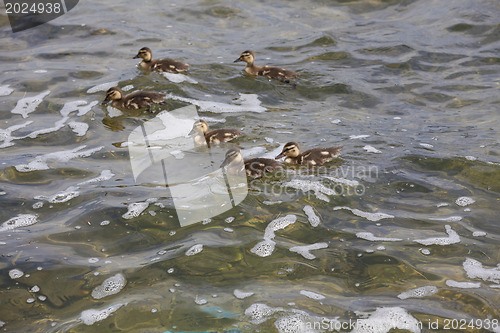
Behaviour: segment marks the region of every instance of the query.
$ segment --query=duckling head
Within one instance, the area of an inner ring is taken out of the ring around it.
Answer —
[[[106,92],[106,96],[102,104],[105,104],[110,101],[115,100],[119,100],[122,98],[123,94],[122,90],[120,88],[116,87],[112,87]]]
[[[190,135],[198,133],[200,133],[200,132],[204,134],[208,131],[208,125],[206,121],[202,119],[200,119],[194,123],[192,131],[189,133]]]
[[[252,65],[254,63],[255,57],[254,53],[252,51],[248,50],[243,52],[242,52],[239,58],[234,61],[235,62],[245,61],[248,65]]]
[[[223,168],[229,165],[234,162],[236,163],[240,163],[243,161],[243,157],[240,150],[237,148],[232,148],[227,151],[225,155],[225,159],[222,163],[220,167]]]
[[[295,158],[299,155],[300,151],[298,143],[294,142],[289,142],[285,144],[282,151],[279,155],[274,158],[277,159],[287,156],[290,157]]]
[[[147,47],[144,47],[139,50],[137,55],[134,57],[133,57],[134,59],[141,58],[146,62],[148,62],[152,60],[152,53],[151,49]]]

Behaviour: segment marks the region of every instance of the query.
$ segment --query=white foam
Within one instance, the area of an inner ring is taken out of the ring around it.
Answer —
[[[458,198],[457,198],[455,203],[459,206],[464,207],[469,205],[475,203],[475,200],[469,197],[463,196]]]
[[[266,200],[266,201],[261,202],[266,205],[273,205],[282,203],[284,201],[277,200],[279,201],[270,201]]]
[[[0,145],[0,148],[5,148],[14,145],[12,141],[22,138],[20,137],[14,137],[12,136],[12,132],[25,127],[34,122],[32,121],[26,121],[25,123],[17,125],[13,125],[9,127],[6,129],[0,129],[0,140],[4,142]]]
[[[425,148],[430,149],[434,147],[432,144],[423,143],[419,143],[419,145]]]
[[[11,94],[14,90],[15,89],[9,88],[9,85],[2,85],[4,86],[0,86],[0,96],[6,96]]]
[[[445,207],[450,205],[447,203],[443,203],[445,202],[441,203],[440,203],[435,206],[439,208],[441,207]]]
[[[311,181],[299,179],[292,179],[292,180],[282,185],[285,187],[291,187],[304,192],[305,193],[312,191],[317,198],[324,201],[329,202],[330,200],[326,195],[334,195],[337,193],[332,189],[325,186],[319,181]]]
[[[195,303],[199,305],[203,305],[207,303],[209,302],[206,299],[202,298],[198,298],[198,296],[196,296],[195,299]]]
[[[331,123],[333,124],[337,124],[341,123],[341,120],[339,119],[334,119],[336,120],[332,120]]]
[[[382,153],[381,151],[370,145],[366,145],[362,148],[365,150],[370,153]]]
[[[64,104],[62,109],[60,110],[60,114],[64,117],[70,116],[71,112],[77,111],[77,116],[82,116],[89,112],[94,106],[98,104],[98,101],[93,101],[89,103],[87,101],[81,100],[76,100],[78,101],[73,101],[67,102]]]
[[[203,244],[197,244],[195,245],[194,245],[187,250],[185,254],[187,256],[192,256],[197,254],[201,252],[202,252],[203,248]]]
[[[275,248],[276,243],[272,240],[266,239],[266,240],[259,242],[249,251],[261,257],[265,257],[270,256],[273,252]]]
[[[231,104],[209,101],[203,101],[171,95],[168,95],[166,98],[183,101],[188,103],[193,104],[199,107],[201,111],[217,113],[234,112],[254,112],[261,113],[267,110],[266,108],[261,106],[261,102],[256,94],[247,94],[239,93],[240,97]]]
[[[87,92],[89,94],[101,91],[106,91],[111,88],[117,86],[119,82],[117,81],[112,81],[114,82],[109,82],[100,84],[95,86],[88,89]]]
[[[300,254],[305,258],[307,259],[312,260],[316,258],[316,256],[309,252],[311,251],[321,249],[328,248],[328,244],[325,242],[318,242],[320,243],[309,244],[311,245],[299,246],[295,246],[290,248],[289,250],[296,253]]]
[[[473,279],[476,278],[480,278],[486,281],[490,281],[496,283],[500,283],[500,264],[495,268],[484,268],[482,264],[478,261],[474,259],[470,258],[466,258],[463,264],[463,267],[466,272],[468,277]]]
[[[338,206],[333,208],[333,210],[338,210],[343,209],[351,211],[354,215],[365,218],[370,221],[378,221],[382,219],[393,218],[395,217],[392,215],[387,214],[383,213],[371,213],[362,211],[358,209],[353,209],[349,207],[343,206]]]
[[[374,233],[366,232],[359,232],[355,235],[359,238],[364,239],[370,241],[375,241],[392,242],[401,241],[404,239],[396,238],[391,238],[377,237],[372,234]]]
[[[50,91],[48,90],[32,97],[27,97],[23,98],[18,101],[16,106],[11,112],[11,113],[18,114],[22,115],[23,118],[27,118],[29,113],[31,113],[35,111],[35,110],[38,106],[43,100],[43,98],[50,94]]]
[[[370,135],[350,135],[350,137],[348,138],[353,139],[362,139],[370,137]]]
[[[398,307],[382,307],[377,309],[366,319],[357,319],[355,328],[350,333],[386,333],[394,329],[407,330],[414,333],[418,333],[421,332],[419,324],[419,321],[409,314],[405,309]]]
[[[51,203],[63,203],[68,201],[80,195],[80,192],[78,191],[79,187],[71,186],[65,190],[57,193],[51,196],[46,197],[48,196],[39,195],[34,197],[34,199],[39,200],[46,200]]]
[[[109,180],[110,179],[116,175],[112,173],[111,170],[105,169],[106,170],[102,170],[100,176],[97,177],[83,182],[78,183],[78,185],[84,185],[88,184],[97,183]]]
[[[312,227],[316,227],[320,224],[320,220],[318,216],[316,214],[313,209],[310,205],[306,205],[303,209],[308,218],[308,220]]]
[[[458,243],[460,242],[460,238],[458,234],[452,229],[450,225],[445,225],[445,227],[446,231],[449,236],[450,237],[442,237],[423,239],[415,240],[415,242],[425,245],[443,245],[441,246],[448,245]]]
[[[479,282],[476,283],[472,282],[459,282],[452,280],[446,280],[446,285],[450,287],[461,288],[467,289],[474,288],[479,288],[481,287],[481,283]]]
[[[42,207],[43,207],[44,204],[43,201],[39,201],[35,203],[32,206],[33,209],[38,209]]]
[[[225,219],[225,222],[227,223],[231,223],[236,219],[234,217],[229,217]]]
[[[236,298],[240,299],[244,299],[249,297],[255,294],[253,293],[255,292],[244,292],[237,289],[235,289],[233,293]]]
[[[102,284],[98,286],[92,291],[91,296],[95,299],[101,299],[107,296],[113,295],[118,293],[122,290],[126,283],[126,278],[121,274],[119,273],[115,275],[106,279]]]
[[[79,151],[86,147],[86,145],[82,145],[74,149],[65,151],[56,152],[38,156],[32,161],[27,164],[21,164],[15,166],[16,170],[20,172],[27,172],[39,170],[46,170],[50,169],[47,163],[48,161],[55,160],[61,162],[67,162],[72,159],[77,158],[83,157],[87,157],[100,150],[104,148],[104,146],[89,149],[84,151]]]
[[[482,231],[474,231],[472,235],[475,237],[483,237],[487,235],[487,233]]]
[[[278,218],[274,220],[269,223],[265,230],[264,237],[264,239],[270,240],[275,238],[275,231],[277,231],[283,229],[292,224],[296,222],[297,217],[294,215],[290,214],[280,218]]]
[[[477,157],[472,156],[468,155],[469,156],[465,156],[466,159],[470,161],[474,161],[477,160]]]
[[[83,136],[86,134],[89,127],[90,126],[86,123],[82,122],[71,121],[73,122],[69,122],[68,125],[77,136]]]
[[[18,214],[17,216],[10,219],[4,222],[0,227],[0,232],[5,231],[13,230],[18,228],[32,225],[38,222],[37,220],[37,216],[32,214]]]
[[[359,182],[355,180],[351,180],[344,178],[335,177],[329,176],[322,177],[333,181],[336,183],[339,183],[354,187],[359,185],[360,184]]]
[[[436,218],[430,218],[430,220],[438,221],[453,222],[457,222],[462,220],[463,218],[460,216],[448,216],[450,217]]]
[[[416,298],[431,296],[437,293],[439,289],[435,286],[424,286],[418,288],[412,289],[404,292],[398,295],[397,297],[401,299]]]
[[[130,84],[121,88],[123,92],[124,91],[128,91],[133,89],[134,87],[134,86]]]
[[[128,211],[124,214],[121,216],[125,219],[131,219],[136,217],[140,215],[144,210],[148,208],[149,204],[148,202],[140,202],[136,203],[132,203],[128,205]]]
[[[174,73],[162,72],[161,75],[162,75],[170,81],[176,83],[188,82],[189,83],[195,84],[199,83],[195,80],[186,75],[179,73]]]
[[[106,109],[107,109],[108,115],[111,119],[112,118],[118,117],[123,115],[123,112],[120,110],[111,106],[112,105],[108,105]]]
[[[258,325],[266,321],[272,315],[277,312],[285,310],[282,308],[274,308],[262,303],[255,303],[245,310],[245,315],[250,317],[250,322],[255,325]]]
[[[300,290],[300,294],[305,296],[308,298],[316,300],[321,300],[326,298],[325,296],[318,293],[317,293],[310,291],[304,290]]]
[[[11,269],[9,272],[9,277],[12,279],[17,279],[23,276],[24,274],[25,273],[18,269]]]
[[[95,309],[84,310],[81,314],[79,318],[84,324],[88,325],[92,325],[97,322],[105,319],[111,315],[113,313],[123,306],[127,304],[125,303],[119,303],[108,307],[102,310],[93,310]]]

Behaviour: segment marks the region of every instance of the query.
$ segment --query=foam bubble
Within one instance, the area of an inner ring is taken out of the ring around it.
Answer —
[[[419,143],[419,145],[425,148],[430,149],[434,147],[432,144],[423,143]]]
[[[450,225],[445,225],[445,227],[446,231],[449,236],[450,237],[442,237],[416,240],[414,241],[423,245],[448,245],[458,243],[460,242],[460,238],[458,234],[452,229]]]
[[[123,115],[123,112],[120,110],[111,106],[112,105],[108,105],[106,109],[109,117],[112,118],[118,117]]]
[[[26,121],[25,123],[18,125],[13,125],[9,127],[6,129],[0,129],[0,140],[4,142],[0,145],[0,148],[5,148],[13,145],[15,144],[11,142],[18,139],[20,139],[23,137],[14,137],[12,136],[12,132],[25,127],[34,122],[32,121]]]
[[[74,149],[65,151],[56,152],[38,156],[32,161],[27,164],[21,164],[15,166],[16,170],[20,172],[27,172],[41,170],[46,170],[50,169],[47,162],[51,160],[55,160],[61,162],[67,162],[72,159],[77,158],[83,157],[87,157],[100,150],[104,148],[104,146],[89,149],[84,151],[79,151],[86,147],[86,145],[82,145]]]
[[[381,151],[370,145],[366,145],[362,148],[365,150],[370,153],[382,153]]]
[[[132,203],[128,205],[128,211],[124,214],[121,216],[125,219],[131,219],[136,217],[140,215],[144,210],[148,208],[149,204],[148,202],[141,202],[137,203]]]
[[[249,251],[261,257],[265,257],[270,256],[273,252],[275,248],[276,243],[270,239],[266,239],[266,240],[259,242]]]
[[[487,233],[482,231],[474,231],[472,235],[475,237],[483,237],[487,235]]]
[[[194,245],[187,250],[185,254],[187,255],[185,256],[191,256],[195,255],[199,253],[203,250],[203,244],[197,244],[195,245]]]
[[[448,216],[450,217],[436,218],[430,218],[430,220],[438,221],[453,222],[457,222],[462,220],[462,217],[460,216]]]
[[[490,281],[496,283],[500,283],[500,264],[495,268],[484,268],[482,264],[478,261],[474,259],[470,258],[466,258],[463,264],[463,267],[467,274],[469,278],[480,278],[486,281]]]
[[[382,219],[390,218],[394,218],[394,216],[392,215],[387,214],[383,213],[371,213],[362,211],[358,209],[353,209],[349,207],[342,206],[338,206],[333,208],[333,210],[338,210],[343,209],[351,211],[354,215],[365,218],[370,221],[378,221]]]
[[[292,180],[282,185],[285,187],[291,187],[304,192],[304,193],[312,191],[317,198],[324,201],[329,202],[330,200],[326,195],[334,195],[337,193],[332,189],[325,186],[319,181],[311,181],[299,179],[292,179]]]
[[[13,269],[9,271],[9,275],[11,279],[17,279],[23,276],[24,274],[25,273],[18,269]]]
[[[384,307],[378,308],[366,319],[357,319],[355,328],[350,333],[384,333],[396,329],[407,330],[411,332],[417,333],[421,332],[419,324],[419,321],[409,314],[405,309],[398,307],[391,307],[387,308]]]
[[[83,321],[84,324],[88,325],[92,325],[97,322],[105,319],[120,308],[121,307],[127,304],[125,303],[120,303],[113,305],[106,308],[102,310],[93,310],[95,309],[84,310],[81,314],[79,319]]]
[[[459,206],[464,207],[469,205],[475,203],[475,200],[469,197],[464,196],[456,199],[455,203]]]
[[[9,88],[9,85],[2,85],[4,86],[0,86],[0,96],[6,96],[11,94],[14,90],[15,89]]]
[[[84,185],[88,184],[97,183],[109,180],[110,179],[116,175],[112,173],[111,170],[105,169],[106,170],[102,170],[100,175],[97,177],[77,184],[80,185]]]
[[[98,104],[98,101],[93,101],[89,103],[87,101],[81,100],[76,100],[78,101],[73,101],[67,102],[64,104],[62,109],[60,110],[60,114],[64,117],[70,116],[71,112],[77,111],[77,116],[82,116],[89,112],[94,106]]]
[[[395,238],[391,238],[377,237],[372,234],[374,233],[366,232],[359,232],[355,235],[359,238],[364,239],[370,241],[377,241],[392,242],[401,241],[404,239]]]
[[[404,292],[398,295],[397,297],[401,299],[416,298],[426,297],[427,296],[431,296],[437,293],[439,289],[435,286],[424,286],[418,288],[412,289]]]
[[[18,114],[22,115],[23,118],[27,118],[29,113],[31,113],[35,111],[35,110],[38,106],[43,100],[43,98],[50,94],[50,91],[48,90],[32,97],[27,97],[23,98],[18,101],[16,106],[11,112],[11,113]]]
[[[199,83],[195,80],[186,75],[178,73],[174,73],[162,72],[161,75],[162,75],[170,81],[174,83],[179,83],[186,82],[194,84],[195,84]]]
[[[18,214],[17,216],[10,219],[4,222],[0,227],[0,232],[5,231],[13,230],[18,228],[32,225],[38,222],[37,220],[37,216],[32,214]]]
[[[274,325],[279,333],[313,333],[318,331],[311,330],[311,323],[308,321],[306,316],[302,314],[292,314],[290,315],[284,316],[277,319],[274,323]]]
[[[300,290],[300,294],[305,296],[308,298],[317,300],[321,300],[326,298],[325,296],[318,293],[317,293],[310,291],[304,290]]]
[[[353,139],[362,139],[370,137],[370,135],[350,135],[350,137],[348,138]]]
[[[206,299],[202,298],[198,298],[198,296],[196,296],[195,299],[195,303],[199,305],[203,305],[207,303],[209,302]]]
[[[233,293],[236,298],[240,299],[244,299],[253,295],[254,295],[254,292],[244,292],[237,289],[235,289]]]
[[[90,88],[87,91],[88,94],[90,94],[101,91],[106,91],[111,88],[117,86],[119,82],[117,81],[112,81],[114,82],[109,82],[100,84]]]
[[[280,218],[278,218],[274,220],[269,223],[265,230],[264,237],[264,239],[270,240],[274,238],[275,236],[275,231],[277,231],[285,228],[290,225],[295,223],[297,218],[295,215],[290,214]]]
[[[234,217],[229,217],[225,219],[225,222],[227,223],[231,223],[236,219]]]
[[[126,278],[121,274],[119,273],[115,275],[106,279],[102,284],[98,286],[92,291],[91,296],[95,299],[101,299],[107,296],[113,295],[118,293],[122,290],[126,283]]]
[[[223,103],[219,102],[207,101],[203,101],[171,95],[167,96],[167,98],[178,100],[192,104],[193,104],[199,107],[201,111],[217,113],[234,112],[254,112],[261,113],[267,110],[266,108],[261,106],[261,102],[256,94],[247,94],[239,93],[240,97],[232,104]]]
[[[300,254],[305,258],[311,260],[315,259],[317,257],[311,253],[309,251],[321,249],[328,248],[328,244],[324,242],[318,242],[320,243],[309,244],[311,245],[299,246],[295,246],[290,248],[289,250],[296,253]]]
[[[73,121],[71,122],[69,122],[68,125],[77,136],[83,136],[86,134],[89,127],[90,126],[86,123]]]
[[[319,225],[320,224],[320,220],[318,216],[316,214],[313,209],[310,205],[306,205],[303,209],[308,218],[308,220],[313,228]]]
[[[256,325],[260,324],[264,322],[268,319],[268,317],[279,311],[283,311],[285,309],[281,308],[274,308],[262,303],[255,303],[245,310],[245,315],[249,317],[250,317],[250,322]]]
[[[43,195],[35,196],[34,199],[39,200],[46,200],[51,203],[63,203],[68,201],[80,195],[80,192],[78,191],[79,187],[71,186],[65,190],[48,197]]]
[[[481,287],[481,283],[479,282],[476,283],[472,282],[459,282],[452,280],[446,280],[446,285],[450,287],[461,288],[467,289],[472,288],[479,288]]]

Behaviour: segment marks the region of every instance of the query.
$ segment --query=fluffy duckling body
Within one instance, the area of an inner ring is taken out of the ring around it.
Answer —
[[[179,61],[168,58],[152,60],[152,51],[147,47],[143,47],[137,52],[139,53],[133,59],[142,58],[142,60],[139,66],[144,69],[160,72],[165,72],[176,73],[185,72],[189,69],[189,65]]]
[[[196,145],[202,145],[206,142],[208,145],[213,144],[219,144],[224,142],[228,142],[240,136],[244,135],[244,133],[236,129],[217,129],[208,131],[209,127],[206,121],[202,119],[194,123],[192,133],[199,133],[194,138]]]
[[[241,53],[240,57],[233,62],[239,62],[241,61],[246,62],[245,72],[251,75],[257,76],[258,75],[267,77],[271,79],[276,79],[282,82],[286,83],[290,83],[290,79],[296,78],[299,75],[295,72],[278,67],[274,66],[259,66],[254,63],[255,59],[255,54],[251,51],[248,50]]]
[[[112,101],[111,105],[116,108],[123,109],[135,110],[144,108],[149,109],[151,105],[157,103],[162,104],[166,103],[164,99],[166,94],[162,93],[155,92],[149,91],[140,91],[132,93],[128,95],[124,95],[122,90],[117,87],[112,87],[107,91],[106,96],[102,104],[106,104],[110,101]]]
[[[235,165],[241,165],[240,162],[243,161],[244,168],[247,176],[255,178],[259,178],[263,176],[267,173],[271,173],[282,169],[283,165],[279,162],[275,160],[266,158],[253,158],[244,160],[240,150],[236,148],[232,148],[226,152],[226,156],[225,159],[221,165],[221,168],[227,168],[228,171],[231,171],[231,167]]]
[[[302,165],[309,166],[319,166],[329,162],[340,155],[340,151],[342,150],[342,146],[323,148],[315,148],[302,152],[300,150],[298,143],[294,142],[289,142],[284,145],[282,152],[275,158],[277,159],[281,158],[286,155],[285,163]]]

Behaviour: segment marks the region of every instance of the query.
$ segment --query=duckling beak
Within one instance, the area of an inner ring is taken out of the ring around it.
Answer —
[[[102,105],[107,104],[108,103],[110,99],[109,99],[107,96],[101,104]]]
[[[279,159],[285,156],[284,152],[281,153],[275,157],[275,159]]]
[[[138,53],[137,55],[133,57],[133,59],[137,59],[140,58]]]
[[[234,59],[234,63],[238,62],[243,61],[241,56],[235,60]]]
[[[223,168],[230,164],[232,162],[232,158],[226,157],[225,159],[220,166],[220,168]]]

